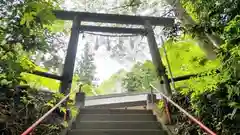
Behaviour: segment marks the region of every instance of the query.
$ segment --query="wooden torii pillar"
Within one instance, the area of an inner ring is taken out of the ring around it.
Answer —
[[[62,78],[60,88],[60,92],[65,94],[66,96],[70,91],[74,70],[75,61],[77,52],[78,41],[79,37],[80,30],[80,18],[77,16],[75,16],[74,20],[73,18],[71,33],[69,42],[67,50],[67,55],[66,53],[65,61],[63,69]]]
[[[161,77],[163,81],[165,88],[163,91],[163,93],[170,97],[172,96],[171,88],[170,85],[168,77],[165,70],[165,67],[162,62],[161,55],[160,55],[158,47],[156,41],[154,32],[152,28],[151,22],[147,20],[145,22],[145,28],[147,32],[147,38],[150,51],[152,59],[152,61],[156,69],[156,71],[159,77]],[[159,83],[161,84],[161,80]]]

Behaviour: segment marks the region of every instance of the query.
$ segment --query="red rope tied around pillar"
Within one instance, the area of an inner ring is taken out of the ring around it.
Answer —
[[[194,122],[199,125],[202,129],[210,135],[218,135],[210,129],[201,122],[198,120],[193,116],[186,111],[176,103],[169,98],[169,97],[165,95],[156,88],[150,84],[151,87],[159,92],[164,99],[165,97],[165,99],[176,107],[182,112],[186,115]]]

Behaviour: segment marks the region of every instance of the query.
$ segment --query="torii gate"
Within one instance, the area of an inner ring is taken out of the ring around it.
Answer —
[[[168,77],[166,75],[164,66],[162,62],[152,27],[152,25],[159,26],[159,25],[164,26],[169,26],[167,27],[173,26],[174,22],[173,18],[150,17],[142,16],[115,15],[113,14],[102,14],[82,12],[62,11],[53,11],[58,19],[67,20],[71,20],[73,21],[70,39],[68,46],[63,72],[61,76],[35,71],[34,74],[59,80],[61,81],[60,92],[61,92],[67,95],[56,105],[33,124],[24,132],[23,131],[22,135],[26,135],[30,133],[34,128],[60,105],[68,99],[71,86],[76,55],[77,51],[78,41],[80,31],[105,32],[112,33],[126,33],[137,34],[147,36],[148,43],[153,63],[155,66],[158,76],[162,78],[165,85],[165,91],[161,92],[161,96],[163,97],[165,103],[165,107],[169,123],[171,123],[171,117],[169,113],[167,101],[171,103],[176,107],[182,112],[187,115],[190,119],[196,123],[208,133],[212,135],[217,135],[212,130],[207,127],[182,108],[169,98],[171,95],[171,91]],[[111,23],[112,23],[143,25],[145,29],[135,28],[108,27],[88,26],[80,25],[81,21]],[[174,79],[178,80],[190,77],[195,75],[190,75],[182,77]],[[158,82],[161,83],[161,81]]]
[[[71,33],[64,65],[63,72],[61,76],[46,73],[42,73],[37,71],[34,73],[42,76],[47,77],[61,81],[60,90],[61,93],[68,94],[71,87],[74,69],[75,61],[77,50],[79,35],[81,31],[102,32],[112,33],[131,34],[137,34],[142,35],[147,37],[149,47],[153,63],[155,66],[158,76],[162,78],[165,85],[165,94],[171,97],[171,91],[170,87],[169,80],[165,72],[165,69],[163,64],[161,58],[155,38],[153,28],[152,30],[152,25],[159,26],[164,26],[169,27],[173,26],[174,22],[173,18],[156,17],[140,16],[134,16],[126,15],[110,14],[92,13],[84,12],[62,11],[56,10],[52,12],[56,15],[57,19],[66,20],[70,20],[73,22],[72,25]],[[121,24],[138,25],[143,25],[145,29],[139,28],[133,28],[113,27],[109,27],[91,26],[81,25],[82,21],[90,22],[113,23]]]

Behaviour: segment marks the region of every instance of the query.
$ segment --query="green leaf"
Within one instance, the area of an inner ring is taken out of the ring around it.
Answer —
[[[61,112],[65,113],[66,115],[66,108],[64,107],[59,107]]]
[[[55,105],[49,102],[44,105],[51,107],[54,107]]]
[[[20,22],[21,25],[26,24],[28,28],[29,26],[30,28],[30,24],[34,19],[37,13],[35,12],[31,12],[29,13],[24,13],[24,14]]]
[[[11,83],[11,81],[9,81],[6,79],[2,79],[0,82],[1,85],[7,85]]]
[[[236,102],[230,102],[229,105],[230,107],[240,109],[240,103]]]

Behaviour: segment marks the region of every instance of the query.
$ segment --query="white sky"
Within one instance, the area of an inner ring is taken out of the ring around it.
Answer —
[[[106,50],[105,47],[101,47],[96,51],[94,51],[95,55],[94,60],[95,60],[96,70],[96,77],[99,78],[99,83],[103,81],[104,80],[108,79],[111,75],[115,73],[121,69],[127,69],[125,65],[122,65],[118,62],[111,58],[109,54]],[[87,38],[82,39],[82,35],[80,35],[79,38],[79,40],[77,56],[79,58],[83,52],[84,45],[86,42],[86,40]],[[131,65],[128,66],[131,67]]]
[[[100,53],[96,53],[95,58],[95,63],[97,67],[96,71],[97,73],[97,75],[95,76],[99,77],[100,81],[106,80],[107,79],[113,74],[123,68],[124,68],[124,65],[122,65],[116,61],[112,59],[108,56],[105,55],[105,56]]]

